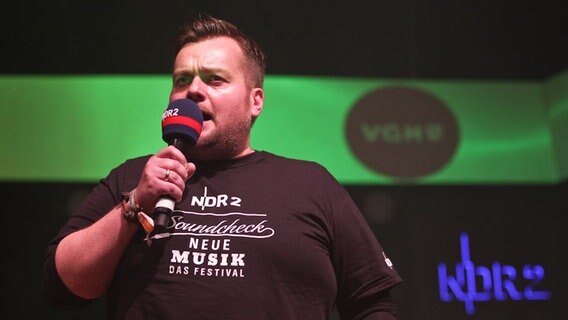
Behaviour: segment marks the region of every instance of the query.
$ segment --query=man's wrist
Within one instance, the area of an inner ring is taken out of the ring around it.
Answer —
[[[137,216],[139,212],[143,211],[143,209],[136,200],[136,189],[131,190],[133,191],[128,192],[124,192],[121,197],[122,203],[122,212],[123,216],[127,221],[132,222],[137,222]]]

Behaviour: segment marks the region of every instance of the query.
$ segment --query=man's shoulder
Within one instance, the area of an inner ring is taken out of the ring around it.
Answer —
[[[314,161],[289,157],[285,156],[279,155],[265,151],[260,151],[263,157],[268,163],[273,164],[301,168],[321,170],[325,170],[325,168],[320,164]]]
[[[127,168],[140,167],[144,167],[146,163],[148,160],[152,155],[142,155],[144,156],[140,156],[132,158],[127,159],[117,167],[123,167]]]
[[[141,172],[146,164],[151,155],[143,155],[145,156],[140,156],[132,158],[125,160],[117,166],[111,171],[111,176],[113,172],[117,174],[125,173],[126,174],[135,173],[137,174]]]
[[[329,171],[321,164],[315,161],[295,158],[279,155],[264,151],[262,151],[263,157],[269,167],[274,167],[279,172],[285,175],[290,174],[304,178],[315,178],[317,177],[327,179],[334,179]]]
[[[144,155],[132,158],[130,158],[124,161],[124,164],[131,165],[138,165],[142,164],[144,165],[152,155],[150,154],[146,155]]]

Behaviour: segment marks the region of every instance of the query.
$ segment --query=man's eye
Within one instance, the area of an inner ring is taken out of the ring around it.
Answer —
[[[174,82],[175,82],[176,85],[185,85],[191,83],[191,79],[188,77],[177,77]]]
[[[221,77],[217,75],[211,75],[207,77],[207,82],[210,83],[215,83],[224,81],[225,80]]]

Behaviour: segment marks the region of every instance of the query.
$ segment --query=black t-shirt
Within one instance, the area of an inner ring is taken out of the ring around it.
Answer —
[[[373,299],[401,281],[363,217],[343,187],[322,167],[316,163],[284,158],[265,152],[256,152],[239,159],[215,162],[196,163],[197,171],[186,184],[183,200],[175,206],[168,228],[169,236],[153,240],[150,247],[146,244],[142,230],[137,233],[123,256],[107,294],[109,319],[329,319],[335,303],[340,310],[365,309],[367,314],[380,307]],[[50,245],[46,264],[48,293],[63,301],[76,299],[62,285],[54,270],[53,253],[60,240],[70,233],[94,223],[119,202],[120,194],[135,188],[148,156],[127,161],[109,174],[86,199]]]

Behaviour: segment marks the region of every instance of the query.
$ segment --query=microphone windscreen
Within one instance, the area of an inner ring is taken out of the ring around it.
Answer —
[[[195,145],[202,130],[203,120],[203,116],[197,104],[191,100],[187,99],[179,99],[171,102],[163,113],[162,120],[162,137],[165,142],[171,145],[174,139],[179,138],[186,140],[191,146]]]

